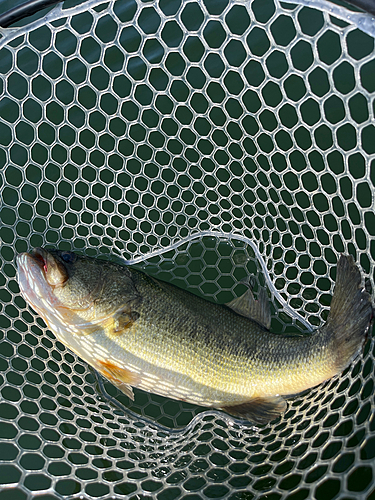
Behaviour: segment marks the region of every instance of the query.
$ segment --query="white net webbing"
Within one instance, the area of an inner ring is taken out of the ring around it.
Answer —
[[[241,279],[254,274],[255,282],[267,285],[274,302],[272,330],[280,332],[319,326],[326,319],[334,285],[334,270],[339,252],[351,253],[374,290],[375,64],[371,17],[349,14],[339,8],[332,17],[324,1],[309,6],[269,0],[161,0],[157,1],[123,0],[104,2],[91,0],[57,7],[47,17],[22,28],[0,30],[0,260],[0,500],[80,498],[178,499],[285,500],[375,499],[374,343],[371,334],[362,356],[339,377],[290,401],[289,411],[278,421],[259,429],[234,420],[225,414],[137,391],[132,403],[58,342],[21,298],[16,280],[15,255],[36,246],[50,245],[130,261],[148,272],[222,304],[241,293]]]

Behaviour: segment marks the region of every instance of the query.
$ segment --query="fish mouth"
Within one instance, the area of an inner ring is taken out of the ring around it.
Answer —
[[[35,247],[29,254],[29,255],[37,266],[43,271],[46,280],[50,286],[55,287],[64,285],[68,278],[67,272],[63,264],[56,259],[52,254],[43,248],[39,247]]]
[[[43,311],[47,308],[46,304],[52,303],[51,287],[49,285],[46,279],[46,250],[39,248],[37,248],[30,252],[23,252],[17,256],[17,268],[18,281],[21,293],[25,299],[35,311],[43,316]]]
[[[44,249],[40,247],[35,247],[29,254],[30,256],[34,261],[40,268],[42,270],[47,273],[48,252]]]

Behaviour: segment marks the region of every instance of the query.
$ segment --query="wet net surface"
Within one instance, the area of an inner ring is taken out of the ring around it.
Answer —
[[[0,69],[1,297],[0,334],[0,498],[16,500],[30,498],[155,498],[159,500],[213,498],[287,500],[375,499],[374,341],[371,335],[362,355],[340,376],[290,401],[286,415],[266,427],[255,428],[221,413],[137,391],[134,403],[97,375],[58,341],[20,297],[16,279],[15,254],[46,244],[109,258],[126,259],[150,273],[222,304],[243,292],[241,280],[253,274],[255,286],[266,284],[273,300],[273,331],[282,332],[318,326],[326,319],[334,286],[337,254],[351,252],[373,289],[375,252],[374,177],[375,132],[374,121],[375,64],[374,39],[353,25],[318,9],[266,0],[249,2],[222,0],[141,2],[119,0],[115,2],[86,2],[50,13],[47,18],[16,31],[1,31]]]

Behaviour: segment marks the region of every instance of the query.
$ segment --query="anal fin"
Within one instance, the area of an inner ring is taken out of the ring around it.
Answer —
[[[96,367],[101,374],[103,375],[120,390],[125,394],[134,402],[134,395],[133,390],[131,386],[136,385],[139,381],[139,375],[125,368],[120,367],[114,363],[110,361],[104,361],[98,360],[96,363]]]
[[[249,289],[242,295],[234,299],[225,305],[235,312],[252,320],[269,329],[271,324],[271,318],[270,303],[265,288],[261,286],[258,296],[258,300],[255,300],[251,289]]]
[[[258,397],[237,405],[221,407],[221,409],[233,416],[248,420],[257,424],[265,424],[274,420],[287,409],[287,404],[285,400],[278,396],[273,396],[271,397]]]

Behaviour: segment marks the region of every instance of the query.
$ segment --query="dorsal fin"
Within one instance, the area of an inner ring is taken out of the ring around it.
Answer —
[[[271,319],[270,303],[265,288],[261,287],[258,296],[258,300],[255,300],[251,289],[249,289],[242,295],[234,299],[225,305],[237,313],[259,323],[267,329],[270,329]]]

